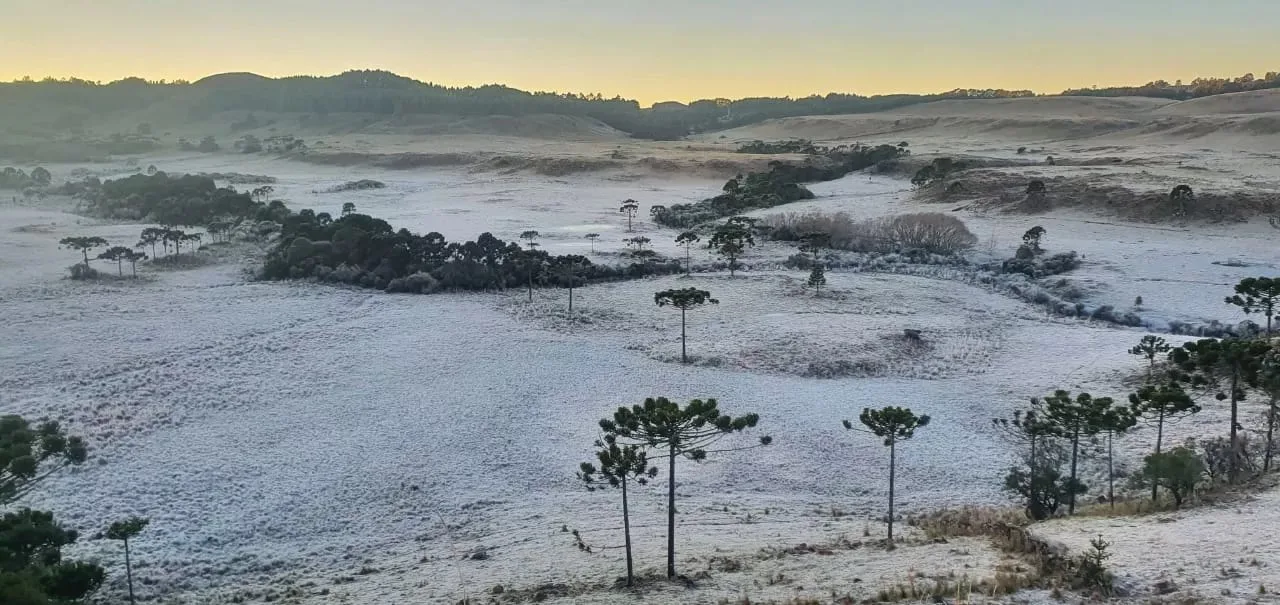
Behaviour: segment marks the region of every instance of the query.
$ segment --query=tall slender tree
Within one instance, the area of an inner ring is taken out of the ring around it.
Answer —
[[[708,242],[708,247],[714,250],[728,262],[732,278],[738,266],[738,260],[745,252],[747,248],[755,245],[752,231],[748,224],[731,219],[717,228]]]
[[[88,252],[95,248],[107,246],[108,242],[104,238],[95,236],[77,236],[64,238],[59,241],[60,245],[74,250],[81,251],[83,256],[83,263],[85,267],[89,266]]]
[[[145,253],[138,251],[133,251],[131,250],[125,258],[125,260],[131,263],[131,268],[132,276],[135,280],[137,278],[136,267],[137,262],[149,258]]]
[[[814,288],[815,296],[820,296],[821,289],[826,283],[825,272],[822,263],[815,263],[812,268],[806,283],[808,287]]]
[[[692,231],[686,231],[676,236],[675,243],[678,245],[685,248],[686,252],[686,276],[691,276],[691,249],[696,243],[700,241],[698,234]]]
[[[1205,386],[1217,389],[1215,398],[1220,401],[1229,400],[1231,406],[1229,440],[1231,450],[1228,475],[1232,482],[1238,480],[1243,454],[1238,436],[1240,427],[1238,415],[1239,402],[1245,400],[1247,388],[1257,387],[1263,359],[1270,350],[1269,342],[1235,338],[1218,340],[1208,339],[1183,343],[1182,347],[1172,350],[1169,357],[1177,367],[1176,378],[1196,386]]]
[[[616,435],[609,434],[596,441],[595,446],[600,448],[596,455],[598,466],[589,462],[583,462],[578,473],[578,478],[583,481],[588,490],[595,490],[603,482],[614,488],[621,489],[627,574],[626,584],[629,588],[634,583],[634,572],[628,501],[628,482],[632,481],[643,486],[658,473],[658,468],[649,466],[646,453],[641,446],[635,445],[618,446]],[[609,418],[601,422],[610,422]]]
[[[1265,443],[1263,471],[1270,471],[1275,445],[1275,431],[1280,420],[1280,354],[1273,350],[1265,355],[1259,377],[1259,388],[1268,398],[1267,409],[1264,415],[1265,423]]]
[[[843,420],[843,426],[848,430],[863,430],[883,439],[890,452],[888,516],[888,546],[893,549],[894,500],[896,465],[896,443],[913,438],[916,429],[927,426],[931,420],[928,415],[916,415],[908,408],[890,406],[877,410],[865,408],[858,419],[866,429],[858,429],[848,420]]]
[[[590,244],[591,253],[595,254],[594,253],[594,246],[595,242],[599,239],[600,235],[599,233],[589,233],[584,236],[584,238],[589,240]]]
[[[1139,357],[1147,361],[1147,367],[1146,384],[1153,384],[1156,358],[1162,355],[1166,355],[1172,348],[1163,338],[1153,335],[1146,335],[1133,347],[1129,349],[1129,353]]]
[[[562,255],[554,258],[552,271],[561,286],[568,288],[568,311],[572,321],[573,305],[573,291],[576,286],[581,285],[582,279],[580,275],[582,271],[589,263],[588,259],[580,255]]]
[[[719,304],[718,300],[711,297],[711,292],[690,287],[682,289],[672,289],[655,293],[654,298],[656,304],[660,307],[671,306],[681,311],[681,319],[682,363],[688,363],[686,343],[686,317],[687,311],[700,307],[706,304]]]
[[[1226,303],[1240,307],[1245,314],[1260,313],[1266,317],[1266,334],[1269,338],[1272,334],[1273,318],[1280,302],[1280,278],[1257,277],[1259,278],[1245,278],[1234,287],[1235,295],[1225,298]]]
[[[633,232],[633,228],[632,221],[638,210],[639,205],[637,201],[630,199],[626,199],[620,206],[619,211],[627,216],[627,233]]]
[[[1162,453],[1163,431],[1165,424],[1199,412],[1201,409],[1176,381],[1163,385],[1147,385],[1135,393],[1128,395],[1133,413],[1137,419],[1155,423],[1157,428],[1157,436],[1154,453]],[[1158,496],[1158,486],[1153,485],[1152,494],[1153,502]]]
[[[646,399],[642,405],[618,408],[612,419],[601,420],[600,425],[606,435],[614,435],[620,445],[633,445],[664,451],[668,460],[668,529],[667,574],[669,578],[675,577],[676,458],[682,457],[695,461],[705,460],[707,454],[725,450],[708,449],[725,436],[755,427],[760,419],[756,413],[749,413],[736,418],[720,412],[716,399],[693,399],[684,407],[664,397]],[[760,437],[759,445],[769,445],[772,441],[769,436]]]
[[[130,248],[119,246],[114,246],[101,253],[96,257],[100,260],[117,261],[118,269],[118,276],[123,277],[122,267],[123,262],[132,256],[133,252]]]
[[[1043,420],[1053,427],[1054,432],[1071,443],[1071,455],[1069,484],[1073,486],[1078,482],[1078,463],[1079,447],[1081,438],[1096,435],[1102,431],[1100,419],[1111,407],[1114,402],[1111,398],[1105,397],[1094,398],[1089,393],[1080,393],[1073,398],[1069,391],[1059,390],[1043,399]],[[1068,514],[1074,514],[1076,502],[1077,489],[1069,489]],[[1033,405],[1041,405],[1039,401],[1033,400]]]
[[[123,541],[125,554],[127,581],[130,605],[136,604],[132,579],[131,566],[131,560],[129,540],[140,534],[149,524],[149,520],[135,516],[118,522],[112,523],[104,535],[109,539]]]
[[[1113,442],[1116,435],[1125,433],[1137,424],[1137,415],[1131,408],[1120,406],[1110,406],[1105,409],[1100,410],[1096,419],[1098,428],[1107,437],[1108,489],[1108,503],[1112,509],[1115,505],[1114,480],[1114,455]]]

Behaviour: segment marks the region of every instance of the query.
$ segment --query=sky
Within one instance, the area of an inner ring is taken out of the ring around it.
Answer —
[[[72,76],[104,82],[130,76],[194,80],[217,73],[248,71],[268,76],[329,75],[352,69],[384,69],[424,81],[454,86],[499,83],[527,90],[599,93],[650,102],[722,97],[793,96],[832,92],[871,94],[944,91],[956,88],[1007,88],[1056,93],[1066,88],[1115,85],[1280,71],[1280,1],[1272,0],[443,0],[0,0],[0,80]]]

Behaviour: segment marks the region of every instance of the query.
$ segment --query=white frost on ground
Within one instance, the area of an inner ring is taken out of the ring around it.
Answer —
[[[0,411],[58,417],[93,443],[94,462],[53,479],[29,504],[50,507],[88,536],[113,519],[136,513],[153,519],[135,549],[145,592],[196,601],[293,590],[304,600],[374,603],[452,601],[495,584],[522,589],[548,583],[608,584],[619,573],[621,553],[581,554],[561,528],[579,529],[590,544],[619,544],[616,494],[586,493],[572,473],[591,453],[597,419],[647,396],[717,397],[727,413],[757,412],[776,445],[679,465],[681,569],[705,569],[712,554],[750,559],[763,550],[856,536],[884,507],[886,454],[877,440],[839,427],[866,406],[904,405],[933,416],[935,423],[899,450],[898,497],[903,513],[959,504],[1006,502],[999,479],[1014,457],[989,422],[1058,387],[1124,396],[1117,382],[1138,366],[1125,351],[1143,333],[1074,320],[1048,320],[1033,307],[957,283],[919,277],[828,274],[837,296],[819,300],[801,292],[797,272],[667,278],[593,286],[574,292],[596,327],[570,330],[546,317],[565,292],[538,291],[539,305],[522,314],[518,294],[405,296],[297,283],[249,283],[234,263],[149,275],[140,283],[79,284],[61,278],[75,253],[57,250],[56,239],[73,233],[133,239],[141,226],[97,223],[48,208],[0,209],[0,292],[5,314],[0,330]],[[385,180],[388,189],[353,193],[358,208],[412,229],[468,238],[485,229],[508,239],[528,227],[540,230],[551,252],[586,252],[585,230],[609,233],[601,248],[620,249],[623,226],[615,201],[632,196],[647,204],[699,199],[716,189],[710,182],[627,181],[457,174],[441,171],[386,174],[215,156],[189,170],[230,169],[281,176],[277,189],[294,207],[312,206],[311,191],[357,177]],[[1201,250],[1209,240],[1229,254],[1260,250],[1257,239],[1161,238],[1161,253],[1147,261],[1136,229],[1044,216],[1050,247],[1081,249],[1108,299],[1130,297],[1133,279],[1162,284],[1166,294],[1140,293],[1171,316],[1229,315],[1213,302],[1241,270],[1219,270]],[[899,550],[918,564],[852,554],[831,556],[832,566],[759,561],[749,575],[712,576],[715,596],[746,594],[774,570],[810,590],[853,590],[853,576],[871,584],[912,566],[924,573],[990,568],[995,555],[969,544],[970,555],[950,555],[948,546]],[[894,362],[865,378],[818,380],[794,376],[814,358],[879,354],[890,337],[916,326],[939,344],[924,366]],[[856,176],[814,189],[828,196],[808,204],[880,214],[911,207],[899,184]],[[678,353],[678,313],[653,305],[652,292],[688,283],[710,288],[722,304],[690,313],[691,352],[726,360],[718,367],[670,363]],[[635,496],[639,560],[648,572],[660,567],[662,526],[661,481]],[[1027,218],[971,217],[975,232],[1012,242],[1025,228]],[[670,255],[674,234],[642,220],[636,227]],[[1149,431],[1118,443],[1122,459],[1132,460],[1148,447]],[[115,545],[90,542],[83,547],[116,563]],[[670,601],[706,602],[710,596],[670,594]],[[479,548],[490,556],[482,561],[461,559]],[[1219,422],[1222,411],[1213,405],[1203,421]],[[760,594],[799,593],[765,585]]]

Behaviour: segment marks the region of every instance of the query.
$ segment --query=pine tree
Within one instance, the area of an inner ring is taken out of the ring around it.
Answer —
[[[671,306],[681,311],[681,319],[682,363],[688,363],[686,343],[686,312],[707,304],[718,304],[718,300],[711,297],[711,292],[690,287],[682,289],[672,289],[655,293],[654,298],[656,304],[660,307]]]
[[[1245,400],[1247,388],[1258,386],[1262,361],[1271,348],[1267,342],[1243,339],[1203,340],[1188,342],[1171,352],[1170,359],[1177,366],[1176,379],[1197,386],[1217,387],[1215,398],[1220,401],[1229,400],[1231,407],[1229,434],[1230,455],[1229,478],[1233,483],[1238,479],[1242,455],[1238,433],[1240,426],[1238,416],[1239,402]]]
[[[1240,307],[1245,314],[1260,313],[1266,317],[1266,334],[1269,338],[1272,333],[1273,318],[1280,300],[1280,278],[1257,277],[1259,278],[1245,278],[1235,286],[1235,295],[1225,299],[1226,303]]]
[[[1154,453],[1161,453],[1165,423],[1200,412],[1200,408],[1178,383],[1172,382],[1161,386],[1149,385],[1144,387],[1137,392],[1129,395],[1131,408],[1136,418],[1155,423],[1157,427],[1157,436]],[[1157,489],[1153,485],[1152,494],[1153,502],[1157,497]]]
[[[685,248],[686,252],[686,276],[691,275],[691,257],[690,253],[691,249],[701,238],[694,231],[685,231],[677,236],[675,240],[676,244]]]
[[[857,430],[871,433],[883,439],[890,452],[889,477],[888,524],[888,546],[893,549],[894,497],[896,461],[896,446],[898,442],[910,439],[914,436],[914,431],[929,424],[931,418],[927,415],[916,416],[909,408],[895,407],[886,407],[879,410],[865,408],[858,419],[867,429],[858,429],[848,420],[843,420],[843,426],[848,430]]]
[[[612,419],[601,420],[600,425],[605,434],[615,436],[618,444],[651,448],[665,451],[668,458],[668,529],[667,574],[670,579],[676,576],[675,565],[676,459],[681,456],[694,461],[704,461],[708,453],[731,450],[713,450],[707,449],[727,435],[755,427],[759,419],[758,414],[750,413],[735,418],[720,412],[716,399],[693,399],[684,407],[663,397],[645,399],[642,405],[618,408]],[[760,437],[759,445],[769,445],[772,441],[769,436]]]
[[[819,263],[814,265],[807,281],[807,286],[815,289],[815,296],[820,296],[821,287],[826,284],[825,272],[822,264]]]
[[[633,232],[633,226],[632,221],[638,210],[638,202],[631,199],[626,199],[621,205],[618,211],[627,215],[627,233]]]
[[[1078,480],[1078,467],[1079,447],[1081,438],[1095,435],[1103,431],[1102,418],[1114,403],[1112,399],[1107,397],[1093,398],[1089,393],[1079,393],[1074,399],[1069,391],[1059,390],[1041,401],[1033,400],[1033,405],[1043,406],[1043,420],[1051,426],[1055,434],[1068,440],[1071,444],[1071,456],[1070,461],[1068,513],[1074,515],[1076,502]]]
[[[135,516],[112,524],[104,535],[109,539],[123,541],[125,553],[128,592],[131,605],[135,603],[135,599],[132,579],[129,540],[141,533],[149,525],[149,520]]]
[[[1172,348],[1163,338],[1153,335],[1146,335],[1141,339],[1137,345],[1128,350],[1130,354],[1141,357],[1148,362],[1146,381],[1147,385],[1154,381],[1155,359],[1160,355],[1167,354]]]
[[[588,490],[595,490],[601,481],[606,482],[609,486],[621,489],[624,526],[624,534],[627,571],[627,586],[632,586],[634,575],[627,488],[629,480],[641,485],[657,475],[658,469],[648,465],[647,455],[641,447],[636,445],[619,446],[615,435],[609,434],[596,441],[598,467],[589,462],[582,462],[577,477],[584,482]],[[602,423],[610,420],[605,418]]]

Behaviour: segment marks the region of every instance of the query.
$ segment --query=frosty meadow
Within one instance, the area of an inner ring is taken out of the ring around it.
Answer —
[[[47,81],[0,84],[0,289],[0,603],[694,603],[1081,602],[1265,602],[1280,585],[1275,446],[1280,379],[1276,326],[1279,76],[1034,96],[1014,91],[709,102],[653,109],[592,96],[534,95],[504,88],[448,89],[378,71],[296,80],[229,74],[189,83]]]

